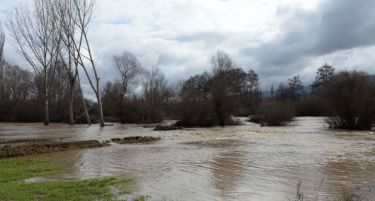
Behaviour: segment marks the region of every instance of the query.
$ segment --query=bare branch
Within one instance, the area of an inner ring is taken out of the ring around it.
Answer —
[[[34,70],[37,76],[43,76],[43,82],[45,102],[45,123],[47,126],[49,122],[48,111],[48,91],[52,81],[51,81],[49,73],[54,72],[50,70],[56,63],[60,52],[61,38],[60,24],[54,12],[54,5],[52,1],[48,0],[35,0],[32,9],[20,8],[15,9],[7,24],[13,38],[21,55],[27,60]]]

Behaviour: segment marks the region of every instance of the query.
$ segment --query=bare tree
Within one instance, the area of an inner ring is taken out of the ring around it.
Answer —
[[[4,69],[4,84],[5,88],[4,93],[4,98],[8,98],[8,102],[17,102],[22,100],[26,100],[29,96],[31,87],[32,77],[31,73],[18,67],[18,66],[7,65]]]
[[[19,51],[32,67],[34,70],[36,75],[43,77],[44,105],[45,114],[44,117],[44,124],[49,125],[49,104],[48,100],[49,94],[49,88],[51,84],[50,74],[53,73],[51,69],[56,63],[60,48],[61,36],[59,24],[53,11],[53,3],[49,0],[34,0],[33,9],[28,9],[24,8],[22,9],[16,8],[9,20],[8,27],[17,45]]]
[[[54,8],[55,8],[55,13],[57,16],[61,25],[61,29],[63,45],[60,54],[60,58],[62,62],[63,62],[69,77],[69,124],[72,125],[74,124],[74,110],[73,106],[74,98],[74,91],[76,84],[78,73],[78,64],[76,54],[73,47],[72,42],[73,44],[74,39],[73,37],[76,29],[74,23],[74,16],[69,13],[73,5],[73,1],[66,1],[56,0]]]
[[[16,66],[6,63],[5,62],[3,70],[3,78],[2,83],[3,89],[0,95],[1,100],[0,101],[0,120],[11,121],[19,120],[23,117],[29,115],[31,116],[39,114],[37,113],[29,114],[29,113],[22,109],[26,109],[22,106],[24,106],[26,101],[31,98],[34,85],[32,81],[33,77],[31,73]]]
[[[80,12],[76,7],[77,3],[73,1],[59,0],[54,0],[54,12],[59,20],[60,25],[61,23],[62,42],[63,42],[60,54],[60,59],[64,62],[69,78],[69,121],[70,125],[74,125],[74,96],[75,88],[78,87],[80,92],[82,91],[81,86],[79,82],[79,73],[78,68],[80,64],[81,60],[80,55],[83,49],[82,45],[84,39],[82,30],[80,32],[77,24]],[[90,120],[84,98],[82,93],[81,93],[82,101],[85,115],[87,123],[90,124]]]
[[[276,99],[280,100],[284,100],[291,99],[291,95],[290,88],[286,87],[284,83],[280,83],[277,88],[275,92],[275,95]]]
[[[231,93],[229,89],[230,87],[229,83],[230,81],[228,74],[235,66],[232,60],[229,55],[222,51],[218,51],[215,56],[213,56],[211,61],[213,69],[213,73],[214,75],[212,79],[211,89],[212,93],[215,113],[216,113],[220,126],[225,126],[226,119],[228,115],[227,112],[229,104],[229,93]]]
[[[157,68],[152,68],[151,72],[147,73],[145,79],[143,83],[143,98],[145,102],[146,111],[146,115],[144,121],[148,123],[157,123],[163,121],[163,105],[164,101],[168,98],[169,90],[168,92],[167,82],[163,73]]]
[[[327,97],[329,101],[329,107],[332,114],[327,123],[333,128],[345,129],[360,130],[372,130],[372,124],[375,118],[375,90],[374,83],[370,79],[367,73],[354,71],[343,71],[333,76],[327,87]]]
[[[318,69],[317,74],[315,78],[315,80],[312,86],[312,89],[313,93],[321,95],[326,92],[330,81],[333,77],[334,76],[335,68],[330,65],[328,65],[327,63]]]
[[[0,24],[0,97],[3,98],[4,98],[3,94],[4,88],[4,63],[5,65],[4,56],[4,49],[5,39],[5,35],[3,31],[1,23]]]
[[[289,81],[288,86],[289,84],[289,90],[291,98],[295,100],[302,96],[304,93],[304,88],[302,82],[300,78],[300,75],[296,75],[298,76],[293,76]]]
[[[196,126],[201,127],[206,127],[213,126],[217,124],[216,118],[216,114],[213,110],[212,103],[209,95],[210,93],[210,82],[212,77],[206,72],[196,75],[191,77],[182,84],[180,91],[181,97],[180,99],[181,101],[178,114],[181,119],[176,125],[186,127],[192,127]]]
[[[256,109],[259,105],[261,102],[261,91],[259,81],[259,77],[257,73],[254,70],[250,69],[246,75],[246,78],[244,84],[244,94],[242,94],[242,95],[245,100],[243,100],[243,104],[248,108],[250,113],[254,113]]]
[[[113,61],[115,66],[117,70],[120,74],[121,80],[121,86],[119,94],[119,100],[120,116],[122,117],[123,115],[124,99],[127,94],[129,90],[129,87],[137,82],[136,78],[139,74],[143,72],[143,69],[140,63],[134,55],[129,52],[125,51],[120,55],[117,55],[113,57]]]
[[[62,11],[60,11],[61,15],[66,16],[67,20],[62,20],[63,22],[64,33],[67,37],[66,43],[70,50],[74,61],[82,68],[92,89],[95,94],[97,100],[99,113],[99,121],[101,126],[105,126],[104,121],[104,117],[101,97],[100,84],[100,79],[99,75],[97,71],[96,65],[93,54],[90,44],[88,35],[89,25],[93,17],[95,9],[95,0],[73,0],[69,1],[67,5],[59,6]],[[60,4],[64,4],[65,1],[60,0]],[[74,29],[71,27],[74,26]]]
[[[79,93],[83,106],[84,113],[83,115],[85,116],[87,124],[91,125],[91,121],[89,113],[87,107],[86,101],[84,97],[83,91],[81,86],[80,77],[78,73],[77,76],[77,86],[78,84]]]

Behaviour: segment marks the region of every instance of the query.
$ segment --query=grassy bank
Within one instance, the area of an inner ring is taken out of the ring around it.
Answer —
[[[129,193],[134,180],[126,178],[121,179],[110,177],[87,180],[69,181],[62,181],[30,183],[27,183],[23,180],[30,178],[55,174],[64,171],[65,167],[57,163],[54,157],[46,155],[40,156],[26,157],[5,159],[0,160],[0,200],[22,201],[37,200],[75,200],[79,201],[106,200],[116,200],[116,196],[114,192],[121,194],[125,194]]]

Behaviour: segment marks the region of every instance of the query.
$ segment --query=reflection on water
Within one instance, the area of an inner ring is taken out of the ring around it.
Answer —
[[[291,126],[266,128],[250,123],[242,126],[225,128],[193,129],[165,132],[156,132],[142,126],[132,125],[117,125],[105,128],[80,126],[69,127],[65,125],[53,125],[47,128],[36,124],[0,124],[0,139],[33,138],[43,138],[68,140],[81,139],[98,139],[105,140],[114,137],[121,137],[139,135],[147,136],[152,135],[162,137],[162,141],[153,144],[141,145],[115,145],[108,147],[86,150],[74,151],[55,154],[61,158],[61,162],[70,166],[70,171],[43,179],[64,179],[87,178],[128,174],[138,178],[137,188],[141,194],[150,195],[156,200],[166,198],[170,200],[257,200],[261,201],[276,200],[287,200],[295,195],[296,187],[299,180],[303,181],[304,191],[308,200],[318,196],[330,196],[340,193],[345,188],[365,191],[369,200],[375,200],[375,134],[367,132],[328,131],[322,118],[299,118]]]

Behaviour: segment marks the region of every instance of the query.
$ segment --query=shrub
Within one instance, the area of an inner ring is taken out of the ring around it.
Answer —
[[[262,103],[259,108],[257,115],[252,117],[250,120],[254,121],[259,122],[264,126],[280,126],[285,125],[289,122],[292,121],[296,113],[296,110],[294,104],[290,101],[268,101]]]
[[[198,102],[192,102],[184,104],[181,107],[181,120],[175,124],[177,125],[175,126],[186,127],[209,127],[216,126],[218,121],[215,114],[208,103]]]
[[[375,88],[366,73],[353,71],[349,72],[345,71],[335,75],[329,85],[327,95],[329,102],[330,110],[332,110],[332,116],[327,121],[327,122],[331,128],[358,130],[371,130],[373,121],[375,118]]]
[[[309,95],[300,100],[296,102],[296,106],[297,116],[325,116],[329,115],[329,109],[327,105],[327,100],[323,97],[318,96],[314,95]]]

